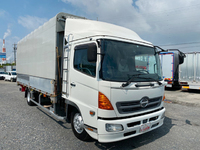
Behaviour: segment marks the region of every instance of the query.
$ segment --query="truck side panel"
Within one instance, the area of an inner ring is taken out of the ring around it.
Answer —
[[[27,74],[30,76],[41,77],[39,78],[55,79],[56,61],[56,50],[55,52],[56,44],[56,18],[54,17],[42,26],[37,29],[27,36],[22,40],[18,43],[17,58],[17,73],[20,74]]]
[[[196,83],[197,81],[200,85],[200,53],[197,53],[196,56],[196,65],[197,63],[196,68]]]
[[[18,77],[17,81],[25,85],[50,94],[57,94],[53,92],[60,92],[62,87],[61,83],[62,73],[62,62],[63,42],[65,26],[65,18],[80,18],[84,19],[84,18],[72,15],[65,13],[59,13],[54,17],[34,31],[21,40],[18,44],[17,57],[17,71]]]
[[[192,53],[186,53],[186,57],[184,62],[181,66],[180,64],[180,82],[182,86],[182,89],[200,89],[200,68],[199,64],[200,60],[200,53],[198,52],[194,52]]]
[[[194,65],[195,61],[194,63],[195,54],[186,54],[186,57],[184,62],[180,67],[180,80],[183,81],[192,82],[194,79]]]

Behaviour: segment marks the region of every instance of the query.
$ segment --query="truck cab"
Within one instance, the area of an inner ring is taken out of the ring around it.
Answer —
[[[129,29],[104,22],[90,20],[69,14],[63,13],[59,13],[43,25],[19,41],[17,53],[17,83],[21,86],[20,90],[25,93],[27,100],[27,104],[31,106],[36,105],[41,109],[57,119],[70,123],[75,136],[81,140],[86,140],[91,137],[103,143],[124,140],[142,134],[160,127],[163,123],[165,114],[165,109],[163,105],[164,95],[164,87],[158,49],[151,43],[141,39],[135,32]]]
[[[152,130],[159,127],[163,124],[165,108],[163,107],[164,91],[164,87],[159,57],[157,49],[150,43],[143,40],[133,31],[120,27],[104,23],[86,20],[83,21],[79,19],[67,19],[66,22],[65,36],[68,44],[65,46],[63,64],[63,91],[62,97],[66,99],[66,103],[77,108],[76,112],[71,116],[72,128],[75,134],[79,138],[81,138],[85,131],[92,137],[99,140],[101,142],[113,142],[129,138]],[[81,25],[81,30],[77,27]]]

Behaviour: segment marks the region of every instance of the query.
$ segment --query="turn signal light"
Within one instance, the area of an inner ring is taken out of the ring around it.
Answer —
[[[99,93],[98,100],[98,104],[100,109],[110,110],[114,110],[112,105],[109,100],[105,95],[100,92]]]
[[[162,101],[166,100],[165,99],[165,95],[163,95],[163,97]]]

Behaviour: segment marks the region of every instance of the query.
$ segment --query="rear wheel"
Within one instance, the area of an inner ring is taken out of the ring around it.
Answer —
[[[35,105],[31,100],[31,94],[29,90],[27,92],[27,104],[30,106],[34,106]]]
[[[83,141],[85,141],[89,139],[90,139],[90,137],[86,131],[85,132],[84,126],[84,122],[82,117],[80,113],[81,112],[75,111],[73,113],[72,111],[71,118],[71,125],[74,135],[79,139]]]

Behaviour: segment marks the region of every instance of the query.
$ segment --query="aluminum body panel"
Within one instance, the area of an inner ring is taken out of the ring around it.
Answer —
[[[31,76],[27,75],[19,74],[18,75],[17,81],[22,84],[27,85],[27,86],[40,91],[44,93],[53,94],[54,94],[54,80],[38,77]]]
[[[63,48],[63,42],[65,26],[65,18],[79,18],[84,19],[84,18],[72,15],[65,13],[59,13],[41,26],[35,30],[18,42],[17,58],[17,62],[16,66],[17,74],[25,75],[29,76],[29,81],[23,79],[19,77],[17,80],[19,82],[48,93],[52,93],[54,91],[51,86],[50,81],[53,80],[58,83],[58,75],[62,68],[58,64],[61,60]],[[56,55],[60,55],[59,60],[58,60]],[[56,47],[58,47],[58,54],[57,53]],[[41,85],[45,83],[47,85]],[[58,19],[61,18],[61,20]]]
[[[60,18],[63,16],[66,18],[82,18],[77,16],[76,16],[65,13],[59,13],[54,17],[47,22],[45,23],[37,29],[32,32],[20,41],[18,42],[17,59],[17,73],[23,74],[27,74],[33,76],[41,77],[51,79],[55,79],[56,77],[56,47],[58,42],[57,39],[57,33],[60,32],[64,32],[65,28],[65,22],[63,21],[58,21],[58,18]]]
[[[28,86],[30,86],[29,80],[29,76],[28,75],[18,74],[17,75],[17,80],[18,82]]]
[[[42,78],[30,76],[29,81],[30,86],[32,87],[36,87],[40,90],[47,93],[54,94],[54,81],[50,79]]]
[[[35,76],[40,77],[51,79],[55,79],[56,71],[56,17],[54,17],[42,26],[37,29],[23,39],[18,43],[17,58],[17,73],[23,74],[27,74],[31,76]]]
[[[196,82],[199,83],[200,83],[200,53],[196,53]]]
[[[200,63],[199,65],[200,61],[200,53],[198,52],[194,52],[192,53],[186,53],[186,57],[184,62],[181,66],[180,64],[180,72],[179,76],[180,78],[180,82],[187,82],[189,86],[190,85],[200,85]]]

